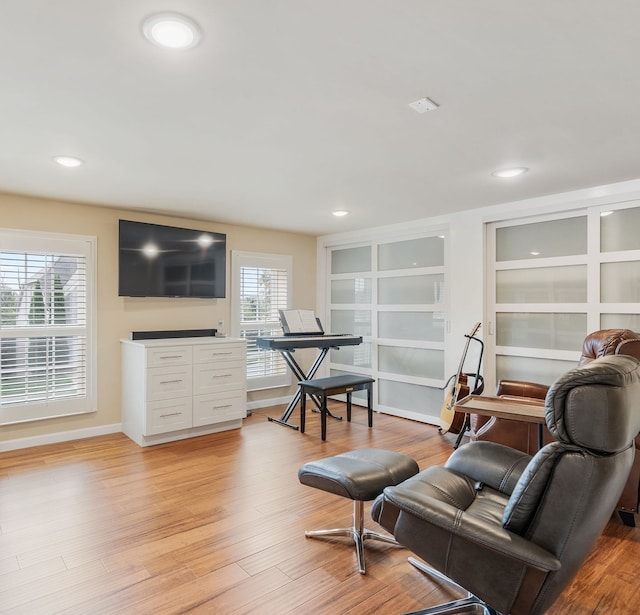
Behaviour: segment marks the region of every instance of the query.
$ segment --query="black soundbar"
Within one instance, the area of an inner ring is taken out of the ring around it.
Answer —
[[[131,340],[163,339],[176,338],[203,337],[215,337],[217,329],[213,328],[211,329],[181,330],[153,331],[135,331],[131,332]]]

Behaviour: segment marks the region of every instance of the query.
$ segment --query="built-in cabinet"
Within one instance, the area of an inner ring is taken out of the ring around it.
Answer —
[[[246,394],[246,342],[240,339],[204,337],[198,338],[158,339],[133,341],[121,339],[122,355],[122,412],[123,432],[141,447],[240,427],[247,413]]]

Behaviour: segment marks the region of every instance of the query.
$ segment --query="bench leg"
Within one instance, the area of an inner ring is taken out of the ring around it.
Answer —
[[[636,526],[635,522],[635,518],[633,513],[628,511],[618,511],[620,516],[621,520],[625,526],[632,527]]]
[[[324,394],[322,394],[321,399],[322,399],[321,404],[321,437],[322,441],[326,441],[327,417],[327,396]]]
[[[303,389],[301,392],[300,405],[300,425],[299,429],[301,433],[305,432],[306,408],[306,393]]]
[[[346,396],[347,402],[347,421],[351,423],[352,407],[352,394],[351,392],[347,392]]]
[[[372,385],[368,383],[367,390],[367,398],[368,420],[368,428],[372,428],[373,424],[373,420],[372,397]]]

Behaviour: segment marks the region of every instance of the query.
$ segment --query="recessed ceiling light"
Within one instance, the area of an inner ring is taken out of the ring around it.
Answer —
[[[146,38],[151,42],[159,46],[172,49],[188,49],[197,45],[201,38],[201,33],[200,29],[194,21],[187,17],[178,13],[161,13],[152,15],[145,20],[142,25],[142,30]]]
[[[337,211],[333,211],[332,214],[337,217],[341,217],[345,216],[349,214],[349,211],[343,210],[335,210]]]
[[[497,177],[504,178],[510,178],[518,176],[528,171],[528,168],[524,167],[516,167],[512,168],[509,168],[497,170],[492,173],[492,175]]]
[[[604,211],[600,213],[600,217],[605,217],[610,215],[614,212],[612,211]]]
[[[62,155],[58,155],[53,157],[53,161],[62,166],[71,168],[72,167],[77,167],[83,165],[84,161],[79,158],[71,156]]]

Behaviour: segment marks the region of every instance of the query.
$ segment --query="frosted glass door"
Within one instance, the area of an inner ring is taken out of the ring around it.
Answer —
[[[635,207],[608,212],[606,215],[600,215],[601,240],[601,251],[606,252],[636,250],[640,250],[640,234],[638,230],[640,227],[640,207]]]
[[[418,312],[402,311],[388,311],[378,313],[378,337],[405,340],[416,340],[436,342],[443,342],[445,325],[443,312],[428,312],[422,311]]]
[[[371,246],[369,246],[332,250],[331,254],[331,273],[335,274],[361,272],[366,272],[371,271]]]
[[[427,267],[440,267],[444,265],[443,239],[438,237],[423,238],[383,244],[378,247],[378,271],[385,271]]]
[[[495,357],[495,379],[518,379],[550,384],[565,371],[577,365],[586,334],[599,329],[626,328],[640,332],[640,232],[640,201],[593,207],[564,217],[521,224],[498,223],[489,226],[490,279],[493,274],[494,287],[488,290],[490,320],[496,325],[487,357],[491,362]]]
[[[444,308],[445,286],[445,242],[442,236],[430,235],[362,246],[338,247],[332,250],[330,260],[330,278],[328,286],[331,332],[363,335],[362,345],[331,350],[330,357],[332,374],[352,372],[370,375],[376,379],[374,390],[374,407],[380,411],[428,422],[437,422],[443,401],[445,317]]]

